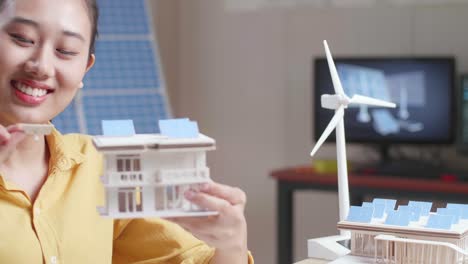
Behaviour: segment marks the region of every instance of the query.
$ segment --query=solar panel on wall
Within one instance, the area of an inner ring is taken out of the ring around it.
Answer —
[[[84,80],[85,86],[66,110],[53,120],[54,125],[63,133],[87,133],[92,135],[101,134],[101,120],[124,119],[133,119],[137,133],[159,133],[158,120],[171,117],[164,83],[162,76],[157,47],[148,10],[149,6],[145,0],[98,0],[100,12],[99,25],[100,36],[96,44],[96,63],[86,76]]]

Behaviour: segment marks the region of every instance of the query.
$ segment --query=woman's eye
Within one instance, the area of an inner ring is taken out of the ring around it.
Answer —
[[[13,33],[9,35],[15,40],[23,43],[30,44],[34,44],[34,41],[24,37],[23,36],[18,34],[13,34]]]
[[[63,49],[56,49],[57,51],[58,52],[64,55],[70,56],[74,56],[78,54],[77,52],[70,51]]]

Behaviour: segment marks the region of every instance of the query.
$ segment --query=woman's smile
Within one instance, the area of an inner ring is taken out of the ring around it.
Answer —
[[[44,84],[29,80],[24,80],[18,81],[14,80],[10,82],[14,91],[14,93],[17,99],[21,102],[27,105],[35,106],[39,105],[45,101],[50,93],[54,91],[52,88]]]

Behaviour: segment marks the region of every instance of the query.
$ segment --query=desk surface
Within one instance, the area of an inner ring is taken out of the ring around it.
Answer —
[[[416,191],[438,193],[463,194],[468,194],[468,181],[444,181],[440,179],[434,179],[418,177],[410,178],[363,174],[349,173],[349,183],[350,187],[359,187],[410,191]],[[279,181],[309,183],[332,186],[337,186],[337,178],[336,174],[323,174],[314,172],[314,169],[310,167],[293,167],[272,171],[271,176]]]

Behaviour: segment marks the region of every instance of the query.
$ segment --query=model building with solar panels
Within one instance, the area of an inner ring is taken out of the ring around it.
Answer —
[[[308,239],[308,255],[312,258],[331,260],[333,264],[376,263],[392,263],[449,264],[468,263],[468,205],[456,204],[449,204],[444,208],[438,208],[431,213],[432,203],[417,201],[411,201],[406,205],[396,206],[396,200],[376,199],[369,203],[364,203],[360,206],[350,206],[344,125],[344,114],[349,105],[360,105],[376,107],[395,108],[395,104],[385,100],[393,98],[374,98],[355,94],[349,98],[343,88],[327,42],[323,42],[335,94],[322,94],[321,99],[321,104],[323,108],[334,110],[334,115],[310,153],[313,157],[331,133],[335,130],[336,134],[338,177],[339,214],[340,219],[337,226],[340,231],[340,235],[312,239]]]
[[[372,203],[364,203],[360,206],[351,206],[347,219],[338,223],[338,229],[350,232],[350,257],[337,258],[341,263],[353,263],[352,261],[359,263],[442,263],[447,264],[468,263],[468,205],[458,204],[449,204],[444,208],[437,208],[431,213],[432,202],[411,201],[406,205],[395,206],[397,200],[374,199]]]
[[[93,142],[98,151],[103,154],[105,159],[104,174],[101,178],[106,191],[106,204],[97,210],[102,216],[115,218],[179,217],[190,216],[204,216],[217,214],[217,212],[208,211],[193,204],[185,198],[184,194],[188,189],[196,190],[204,183],[211,182],[209,170],[206,164],[206,152],[215,149],[215,140],[199,133],[197,123],[186,119],[159,120],[160,134],[135,134],[132,120],[108,120],[102,122],[103,135],[93,137]]]

